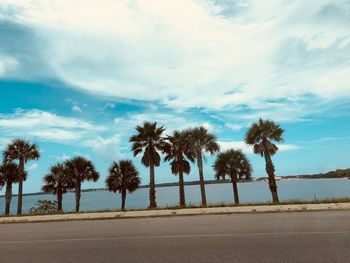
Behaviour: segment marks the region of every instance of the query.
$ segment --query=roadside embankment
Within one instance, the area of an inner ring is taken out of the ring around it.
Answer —
[[[323,204],[302,204],[280,205],[270,205],[248,206],[226,207],[195,208],[173,209],[142,210],[138,211],[128,211],[106,212],[75,213],[48,215],[42,215],[14,217],[0,217],[0,224],[9,223],[20,223],[43,222],[61,221],[80,220],[116,219],[129,218],[159,217],[180,216],[206,215],[219,214],[250,213],[277,212],[302,211],[311,211],[334,210],[350,210],[350,203],[327,203]]]

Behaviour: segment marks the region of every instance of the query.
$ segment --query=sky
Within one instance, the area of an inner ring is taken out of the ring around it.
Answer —
[[[149,171],[141,165],[140,157],[132,158],[128,138],[135,133],[134,127],[146,121],[154,121],[166,128],[165,133],[170,135],[174,130],[203,125],[216,135],[222,150],[232,148],[244,150],[253,165],[254,177],[266,177],[264,159],[255,155],[243,140],[249,125],[260,118],[276,120],[285,130],[284,142],[279,145],[279,151],[273,158],[277,175],[309,174],[350,167],[349,145],[350,141],[350,2],[346,0],[273,1],[233,0],[103,0],[99,1],[67,0],[0,0],[0,152],[14,138],[24,138],[40,145],[41,159],[26,164],[29,175],[24,187],[26,193],[40,191],[43,177],[52,165],[77,155],[92,159],[102,178],[96,183],[84,183],[83,188],[103,188],[108,168],[113,160],[132,159],[139,170],[143,184],[149,183]],[[156,183],[177,181],[177,177],[171,174],[168,162],[156,169]],[[205,179],[215,179],[212,167],[214,157],[206,156]],[[192,164],[192,171],[184,180],[198,180],[197,167]]]

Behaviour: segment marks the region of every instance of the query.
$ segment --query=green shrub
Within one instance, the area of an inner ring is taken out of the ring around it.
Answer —
[[[32,215],[40,215],[49,214],[53,214],[57,213],[58,208],[58,204],[57,201],[43,200],[39,200],[35,206],[31,208],[30,207],[29,214]]]

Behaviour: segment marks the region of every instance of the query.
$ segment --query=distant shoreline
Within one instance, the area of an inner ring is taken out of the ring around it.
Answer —
[[[299,175],[297,176],[276,176],[276,180],[279,181],[285,181],[315,179],[350,179],[350,176],[336,177],[329,177],[313,175]],[[247,183],[260,182],[264,182],[268,181],[268,177],[264,177],[260,178],[252,178],[252,180],[238,180],[238,183]],[[214,184],[221,184],[230,183],[231,181],[226,179],[227,180],[209,180],[205,181],[206,186],[207,185]],[[173,182],[169,183],[165,183],[155,184],[156,188],[165,187],[171,187],[178,186],[178,182]],[[89,188],[91,189],[85,189],[80,191],[83,192],[89,192],[104,191],[108,191],[108,189],[106,188]],[[36,192],[34,193],[29,193],[24,194],[22,195],[26,196],[47,195],[47,193],[40,192]],[[199,185],[199,181],[198,180],[194,181],[184,182],[185,186],[198,185]],[[149,185],[142,185],[138,188],[140,189],[145,188],[149,188]],[[17,196],[17,194],[13,194],[13,198]],[[0,198],[4,197],[4,195],[0,195]],[[73,192],[75,191],[70,191]]]

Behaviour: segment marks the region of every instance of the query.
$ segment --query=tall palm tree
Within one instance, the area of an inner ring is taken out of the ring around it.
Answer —
[[[246,144],[253,146],[253,150],[255,154],[259,154],[265,158],[266,167],[266,171],[268,175],[269,186],[272,196],[273,203],[279,203],[279,200],[277,190],[277,186],[275,178],[275,168],[271,156],[275,154],[278,150],[278,147],[271,141],[283,142],[283,137],[284,130],[276,123],[274,121],[259,119],[258,123],[253,123],[249,129],[246,134],[245,139]]]
[[[85,181],[92,181],[96,182],[99,178],[99,174],[96,170],[94,165],[93,165],[92,161],[86,159],[85,157],[78,156],[66,161],[65,162],[65,173],[69,178],[70,182],[75,190],[76,208],[77,214],[80,210],[81,187],[81,184]]]
[[[185,198],[184,183],[184,178],[183,174],[189,174],[191,169],[189,161],[194,162],[195,160],[191,142],[189,138],[189,133],[182,131],[174,131],[172,136],[167,136],[167,141],[169,142],[168,146],[165,151],[166,155],[164,159],[167,161],[171,161],[170,166],[171,164],[171,169],[172,173],[179,176],[179,203],[181,207],[186,206]]]
[[[23,183],[24,179],[23,177],[25,170],[25,165],[27,161],[39,159],[40,153],[37,144],[32,144],[28,141],[21,139],[15,139],[8,144],[3,154],[5,162],[11,161],[18,160],[19,164],[19,169],[20,169],[18,181],[19,185],[18,190],[18,196],[17,215],[22,215],[22,207],[23,187]]]
[[[207,204],[205,189],[203,170],[203,153],[208,153],[213,154],[219,151],[219,146],[214,135],[208,132],[206,128],[202,126],[196,127],[188,130],[187,133],[189,134],[194,153],[197,163],[199,175],[200,183],[202,206],[206,208]]]
[[[162,138],[162,134],[166,129],[162,126],[157,128],[157,123],[144,122],[142,126],[136,126],[137,134],[131,137],[129,140],[132,144],[132,150],[134,157],[143,152],[143,155],[141,161],[143,165],[150,168],[150,184],[149,195],[150,203],[149,208],[153,208],[157,207],[156,199],[155,182],[155,173],[154,168],[160,166],[160,157],[159,152],[163,152],[166,144],[164,138]]]
[[[117,192],[121,193],[122,202],[121,203],[121,209],[124,210],[125,208],[126,195],[127,191],[130,193],[134,192],[139,186],[141,182],[139,175],[139,173],[136,168],[133,164],[131,160],[122,160],[117,163],[114,161],[109,169],[109,174],[106,179],[106,185],[109,191]]]
[[[0,166],[0,186],[6,185],[5,196],[5,216],[8,216],[10,213],[10,205],[12,197],[12,187],[13,183],[17,183],[19,178],[19,172],[20,170],[17,164],[12,162],[5,162],[4,164]],[[23,177],[24,181],[26,178],[26,172],[24,172]]]
[[[241,150],[235,150],[231,149],[224,152],[219,153],[213,167],[216,173],[216,178],[218,179],[223,178],[224,180],[227,174],[231,179],[232,185],[233,187],[234,201],[237,206],[239,203],[239,198],[237,184],[237,179],[241,179],[243,176],[247,179],[251,179],[252,168],[249,161],[245,155]]]
[[[64,164],[59,163],[50,167],[50,170],[48,174],[43,177],[44,184],[42,188],[42,191],[46,193],[51,193],[57,196],[57,205],[58,203],[57,212],[59,213],[63,211],[62,206],[63,194],[73,187],[73,186],[69,178],[65,172],[65,168]]]

